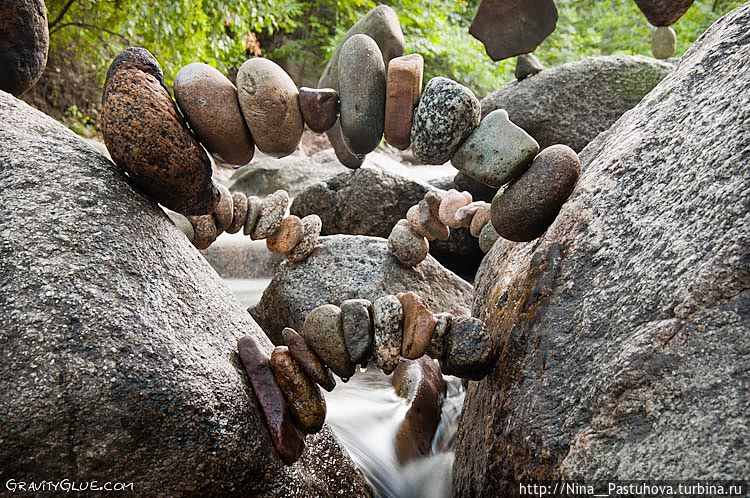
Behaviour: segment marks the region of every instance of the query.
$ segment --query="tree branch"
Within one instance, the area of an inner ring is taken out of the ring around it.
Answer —
[[[50,30],[50,35],[58,31],[63,28],[71,26],[86,29],[103,32],[116,37],[120,38],[125,44],[130,45],[130,41],[124,36],[119,33],[97,26],[86,23],[80,22],[69,22],[58,25],[54,30]]]
[[[57,15],[54,20],[49,23],[49,29],[51,33],[54,27],[59,24],[65,15],[75,2],[75,0],[68,0],[66,3]]]

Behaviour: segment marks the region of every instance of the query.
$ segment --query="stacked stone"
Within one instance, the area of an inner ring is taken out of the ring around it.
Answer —
[[[676,34],[671,25],[678,21],[689,8],[693,4],[694,0],[636,0],[636,4],[655,28],[651,44],[652,53],[656,59],[667,59],[675,56],[676,50]]]
[[[328,303],[313,309],[306,317],[301,334],[290,328],[285,328],[282,333],[285,345],[275,347],[269,358],[257,341],[248,335],[238,342],[239,355],[261,408],[274,445],[284,461],[289,465],[299,458],[304,448],[304,435],[320,431],[325,420],[326,404],[319,387],[331,392],[335,386],[334,373],[345,382],[355,373],[357,364],[367,365],[369,358],[388,375],[398,366],[399,358],[418,359],[426,354],[439,362],[443,373],[479,381],[487,375],[494,359],[491,339],[480,320],[446,313],[433,314],[421,297],[410,291],[378,298],[373,302],[363,299],[353,299],[342,302],[339,307]]]

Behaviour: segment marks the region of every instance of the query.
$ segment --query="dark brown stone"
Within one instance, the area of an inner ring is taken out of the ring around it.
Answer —
[[[299,98],[300,108],[304,122],[311,130],[317,133],[322,133],[331,129],[336,122],[339,109],[339,99],[337,90],[329,88],[323,88],[317,89],[306,87],[299,87]]]
[[[250,336],[244,336],[238,342],[239,356],[245,371],[249,377],[252,388],[261,410],[274,446],[285,463],[291,464],[298,460],[304,449],[304,438],[293,422],[289,408],[270,368],[269,357],[254,337]]]
[[[101,129],[106,146],[114,162],[124,170],[133,184],[154,201],[182,214],[197,215],[210,214],[219,200],[219,193],[211,179],[212,171],[210,161],[206,153],[188,129],[164,84],[163,75],[158,63],[148,51],[142,48],[128,48],[116,57],[108,71],[104,87],[101,117]]]
[[[491,337],[481,320],[464,316],[450,318],[450,324],[445,340],[445,348],[444,359],[441,365],[442,372],[447,375],[452,375],[466,379],[477,380],[483,379],[492,368],[495,356],[493,350]]]
[[[655,26],[669,26],[675,23],[692,5],[694,0],[635,0],[639,8],[644,14],[650,23]]]
[[[373,334],[372,311],[372,303],[364,299],[349,299],[341,303],[340,307],[342,311],[342,323],[345,342],[350,358],[353,363],[362,363],[366,364],[371,349]]]
[[[336,382],[331,371],[327,368],[314,351],[310,348],[302,337],[293,329],[286,327],[282,332],[284,342],[292,356],[299,364],[309,377],[326,390],[330,392],[334,389]]]
[[[492,203],[491,210],[492,224],[501,237],[518,242],[533,240],[543,234],[556,217],[560,209],[573,190],[580,172],[580,162],[577,154],[570,148],[564,145],[556,145],[547,148],[540,153],[526,172],[509,186],[505,191],[498,193]]]
[[[397,297],[401,303],[403,311],[403,335],[401,349],[401,356],[408,359],[417,359],[424,355],[430,344],[432,335],[435,329],[437,322],[424,300],[414,292],[406,292],[404,293],[398,293]]]
[[[22,94],[32,87],[42,75],[46,65],[49,42],[49,38],[45,5],[43,0],[7,0],[0,3],[0,89],[17,96]]]
[[[558,17],[557,9],[553,0],[483,0],[480,5],[470,28],[470,33],[484,44],[488,55],[496,61],[532,52],[555,30]]]
[[[270,358],[269,364],[277,384],[282,392],[292,415],[299,429],[308,434],[312,434],[321,431],[326,415],[326,403],[318,386],[307,376],[302,368],[293,358],[287,346],[277,346],[273,351]]]

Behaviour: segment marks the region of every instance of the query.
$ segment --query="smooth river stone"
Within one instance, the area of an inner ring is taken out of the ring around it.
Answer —
[[[231,225],[234,213],[232,195],[227,187],[220,184],[216,184],[220,194],[220,197],[213,214],[215,219],[217,234],[221,234],[223,232]]]
[[[452,228],[459,228],[459,226],[456,222],[455,217],[456,212],[461,208],[468,205],[472,202],[471,194],[467,192],[460,192],[454,189],[450,189],[442,196],[442,200],[439,207],[439,220],[445,224]]]
[[[289,465],[298,460],[304,449],[304,436],[295,425],[288,406],[270,368],[269,358],[256,339],[250,336],[244,336],[238,342],[239,356],[244,369],[249,378],[251,386],[259,405],[274,446],[284,462]]]
[[[235,165],[242,165],[250,162],[254,154],[254,142],[242,114],[239,104],[237,90],[230,80],[215,68],[203,63],[192,63],[179,70],[174,79],[174,95],[179,106],[197,137],[207,150],[226,162]]]
[[[459,83],[443,77],[435,77],[428,82],[414,114],[414,120],[411,131],[412,148],[416,158],[424,164],[443,164],[451,159],[460,145],[480,123],[480,103],[472,91]]]
[[[208,248],[216,239],[218,235],[213,215],[208,215],[192,216],[188,216],[188,219],[193,227],[194,233],[194,237],[192,240],[193,245],[198,249],[201,250]]]
[[[414,292],[397,293],[397,297],[402,305],[403,315],[403,335],[401,349],[401,356],[408,359],[417,359],[425,354],[431,342],[431,338],[437,324],[437,322],[424,300]]]
[[[305,433],[312,434],[320,431],[324,423],[326,414],[326,403],[319,388],[306,374],[300,365],[294,360],[287,346],[277,346],[272,352],[269,363],[275,380],[283,395],[296,426]]]
[[[270,252],[283,254],[292,250],[301,240],[304,234],[304,227],[299,217],[292,215],[283,219],[278,229],[270,233],[267,237],[266,242],[267,248]]]
[[[475,201],[457,210],[454,216],[455,223],[458,228],[469,228],[471,225],[476,214],[482,210],[490,211],[490,205],[483,201]]]
[[[298,90],[293,80],[280,66],[270,60],[258,57],[247,60],[240,68],[237,75],[237,87],[240,106],[246,122],[259,150],[269,155],[280,158],[293,153],[300,141],[304,129],[304,125],[299,105]]]
[[[540,60],[533,54],[529,53],[530,54],[522,54],[517,57],[515,72],[515,76],[518,81],[521,81],[542,71],[544,67]]]
[[[331,129],[326,132],[328,138],[339,162],[348,168],[353,169],[358,169],[364,161],[366,155],[360,154],[355,154],[348,149],[339,120],[338,119]]]
[[[44,0],[4,0],[0,5],[0,90],[19,96],[34,86],[43,73],[46,67],[49,43],[48,25]]]
[[[470,34],[484,43],[488,55],[494,60],[498,61],[522,54],[533,52],[555,29],[558,18],[558,13],[554,0],[482,0],[470,27]]]
[[[474,131],[458,149],[451,162],[460,171],[483,184],[494,187],[499,187],[520,176],[531,163],[539,151],[539,143],[521,128],[511,122],[506,111],[500,108],[488,114]]]
[[[228,233],[233,234],[239,232],[243,227],[246,221],[248,212],[248,200],[246,196],[243,192],[236,191],[232,193],[232,202],[233,206],[232,221],[225,231]]]
[[[482,229],[481,229],[478,241],[480,248],[485,254],[488,253],[496,241],[498,240],[499,236],[494,227],[491,221],[486,223]]]
[[[420,54],[411,54],[392,59],[388,67],[386,83],[385,117],[384,132],[386,141],[393,146],[401,150],[408,148],[411,142],[410,136],[414,109],[419,102],[423,81],[424,60]]]
[[[470,233],[472,236],[477,238],[480,237],[481,232],[485,225],[490,222],[491,218],[491,204],[484,202],[480,208],[475,212],[471,220],[470,229]]]
[[[655,26],[670,26],[679,20],[682,15],[692,6],[694,0],[636,0],[637,5],[647,18],[650,23]]]
[[[193,241],[195,237],[195,231],[192,224],[189,219],[185,216],[181,214],[175,212],[169,211],[167,215],[176,227],[187,237],[189,241]]]
[[[378,44],[370,37],[363,34],[356,34],[344,43],[341,49],[339,64],[340,125],[347,148],[354,154],[367,154],[377,147],[383,135],[386,85],[385,65]]]
[[[373,346],[373,360],[376,366],[386,374],[390,374],[398,366],[403,333],[402,328],[403,312],[401,303],[395,295],[387,295],[376,299],[373,303],[373,323],[374,327]]]
[[[485,328],[481,320],[469,317],[460,316],[451,318],[449,329],[445,338],[445,348],[444,359],[441,365],[441,369],[444,374],[474,380],[480,380],[488,374],[492,367],[494,355],[491,337]]]
[[[676,50],[676,44],[677,40],[675,31],[670,26],[660,26],[654,31],[651,46],[653,56],[657,59],[667,59],[675,56]]]
[[[315,249],[322,227],[322,220],[317,214],[311,214],[301,219],[303,227],[303,235],[301,241],[290,251],[285,254],[286,259],[291,262],[299,262],[305,260]]]
[[[340,306],[342,313],[342,322],[344,337],[350,360],[354,363],[366,364],[371,347],[373,334],[372,311],[372,303],[364,299],[350,299],[342,302]]]
[[[580,162],[577,154],[570,148],[564,145],[555,145],[541,151],[527,171],[504,191],[498,193],[492,202],[491,213],[493,227],[501,237],[518,242],[530,241],[542,235],[555,219],[560,209],[572,192],[580,172]]]
[[[247,236],[252,234],[257,224],[258,218],[260,213],[260,209],[262,204],[262,200],[255,196],[251,196],[247,198],[248,205],[246,218],[243,230],[243,234]]]
[[[452,314],[444,312],[434,315],[436,323],[427,352],[428,356],[439,361],[441,364],[445,361],[446,341],[446,337],[450,327],[450,322],[453,316]]]
[[[212,213],[219,198],[219,192],[211,180],[212,170],[209,157],[189,130],[164,84],[163,75],[158,63],[148,51],[142,48],[128,48],[116,57],[109,69],[104,87],[100,123],[105,144],[114,162],[128,174],[129,181],[154,201],[174,211],[187,215],[203,215]]]
[[[313,309],[305,319],[302,334],[306,342],[329,368],[345,382],[355,373],[355,364],[351,362],[344,338],[341,316],[341,309],[337,306],[330,304],[326,304]]]
[[[279,228],[281,224],[288,207],[289,199],[288,193],[284,190],[278,190],[273,193],[265,197],[261,202],[257,221],[253,230],[251,237],[254,240],[266,238],[270,234]]]
[[[302,114],[303,120],[309,129],[317,133],[322,133],[332,128],[336,122],[339,111],[339,99],[338,92],[331,88],[325,88],[317,89],[306,87],[299,87],[299,95],[300,109]]]
[[[308,345],[302,337],[293,329],[287,327],[283,329],[282,334],[285,345],[289,348],[289,352],[296,361],[310,378],[327,391],[332,391],[336,384],[335,380],[332,373]]]
[[[388,248],[392,255],[403,265],[409,267],[413,267],[417,265],[426,258],[429,251],[429,244],[426,238],[418,234],[411,226],[407,220],[403,219],[397,222],[388,238]]]

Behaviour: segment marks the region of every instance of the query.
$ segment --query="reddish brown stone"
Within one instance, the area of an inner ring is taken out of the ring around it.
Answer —
[[[302,239],[304,234],[304,227],[299,217],[292,215],[283,219],[279,227],[268,235],[266,241],[267,247],[270,252],[279,253],[283,254],[288,252],[295,248]]]
[[[199,215],[212,213],[219,198],[219,193],[211,180],[212,170],[208,156],[189,130],[179,113],[164,83],[163,76],[158,63],[148,51],[142,48],[128,48],[116,57],[109,69],[104,87],[101,117],[101,129],[106,146],[114,162],[124,170],[132,183],[154,201],[182,214]]]
[[[424,355],[430,345],[432,335],[435,329],[437,322],[435,318],[427,306],[424,300],[414,292],[406,292],[404,293],[398,293],[397,297],[401,303],[403,311],[403,336],[401,350],[401,356],[408,359],[417,359]]]
[[[302,368],[293,358],[287,346],[277,346],[272,352],[269,364],[277,384],[281,390],[297,426],[304,432],[310,434],[320,431],[324,423],[326,415],[326,403],[318,386],[307,376]]]
[[[304,436],[297,428],[294,423],[288,406],[281,391],[276,383],[269,364],[269,357],[254,337],[246,336],[238,341],[239,355],[244,369],[248,376],[254,393],[262,412],[265,422],[273,443],[282,460],[287,464],[291,464],[298,460],[304,449]]]
[[[470,28],[470,33],[484,44],[488,55],[496,61],[532,52],[555,30],[558,17],[557,9],[553,0],[482,0],[475,17]]]
[[[0,3],[0,90],[19,96],[32,87],[42,75],[46,66],[49,42],[49,38],[45,4],[43,0],[6,0]]]
[[[694,0],[636,0],[636,3],[651,24],[655,26],[669,26],[675,23],[692,5]]]
[[[403,150],[409,147],[414,108],[418,103],[422,88],[424,63],[422,56],[418,54],[411,54],[392,59],[387,70],[385,113],[385,137],[388,143],[399,149]]]
[[[299,87],[299,95],[300,109],[305,123],[309,129],[317,133],[322,133],[331,129],[336,122],[339,110],[339,96],[336,90],[329,88],[325,88],[317,89],[305,87]]]
[[[327,391],[332,391],[336,384],[333,375],[311,348],[307,344],[303,338],[293,329],[287,327],[283,329],[282,334],[284,342],[292,356],[299,364],[308,376]]]

